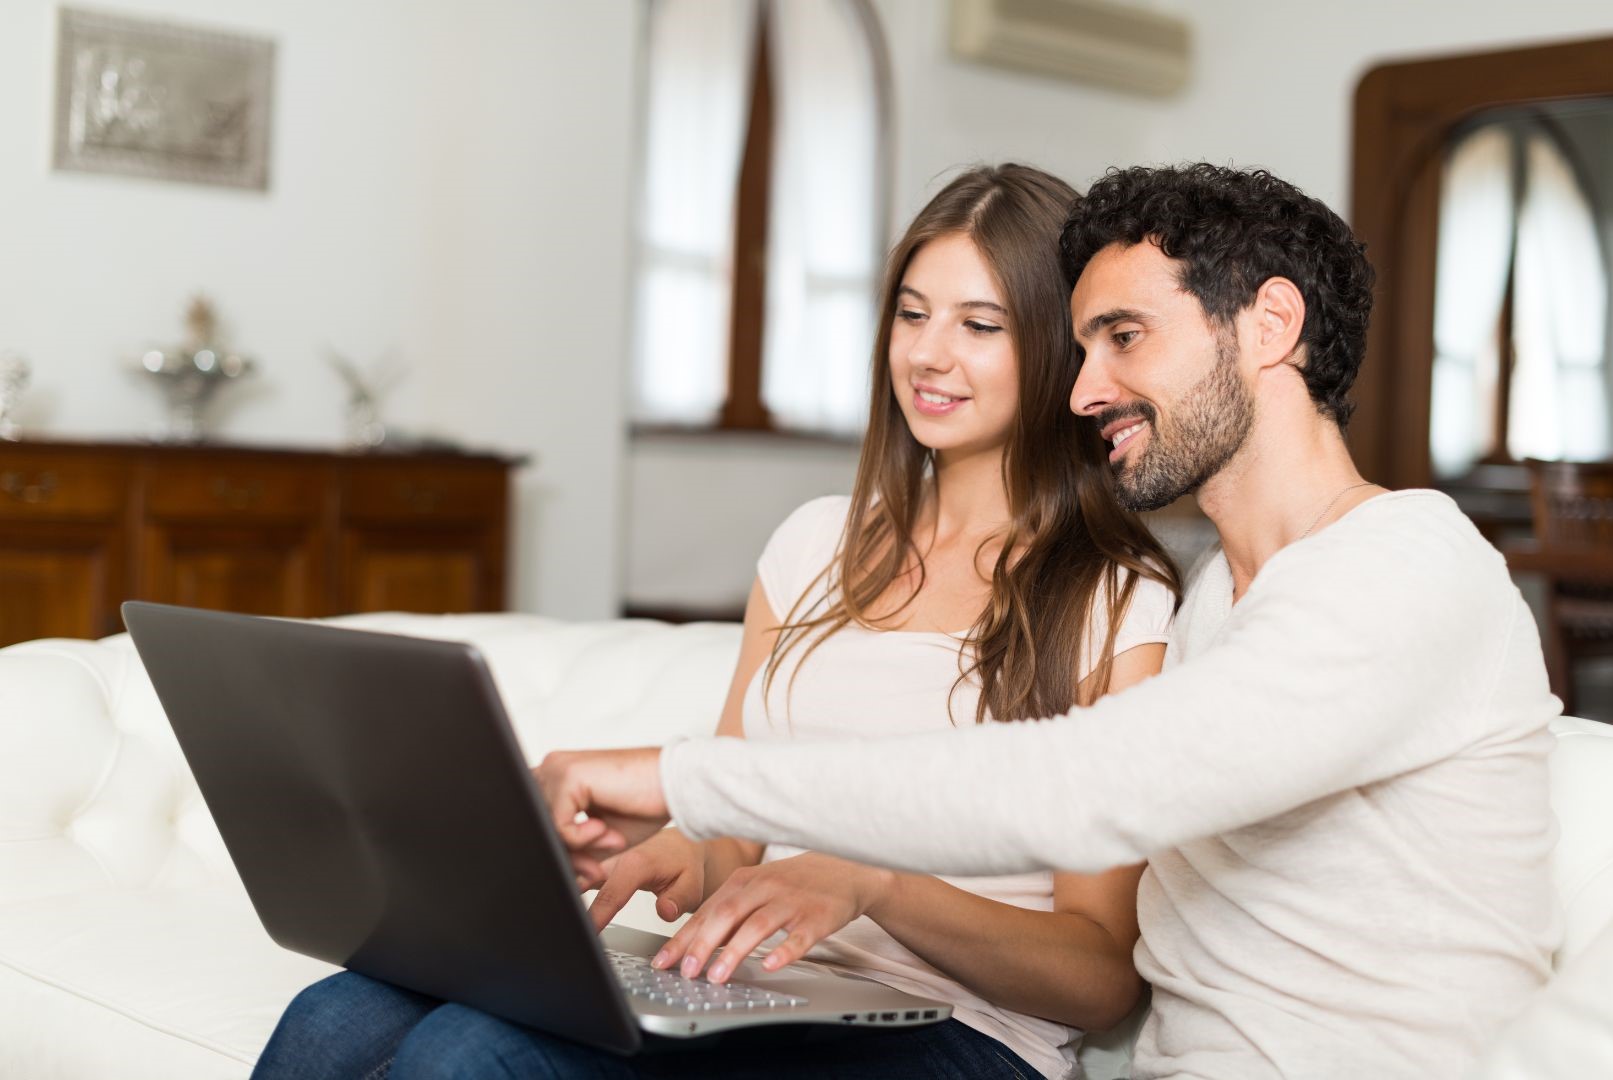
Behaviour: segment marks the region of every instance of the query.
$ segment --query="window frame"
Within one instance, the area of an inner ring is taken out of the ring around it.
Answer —
[[[759,436],[830,445],[860,445],[861,435],[777,427],[763,401],[768,243],[774,157],[774,92],[770,43],[771,14],[776,0],[759,0],[750,67],[752,77],[735,203],[730,291],[727,390],[715,418],[710,423],[630,422],[629,434],[632,438]],[[891,71],[886,39],[871,0],[846,0],[867,42],[873,77],[876,142],[874,187],[876,206],[876,233],[882,239],[888,236],[892,202]]]

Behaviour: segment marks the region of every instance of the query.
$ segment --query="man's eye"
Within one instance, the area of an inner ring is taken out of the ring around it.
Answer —
[[[1139,331],[1118,331],[1113,334],[1113,340],[1117,346],[1123,349],[1129,346],[1139,334]]]

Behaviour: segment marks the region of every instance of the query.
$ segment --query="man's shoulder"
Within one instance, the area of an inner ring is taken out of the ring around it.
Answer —
[[[1356,548],[1419,562],[1454,563],[1467,570],[1479,565],[1505,573],[1504,559],[1448,495],[1424,488],[1389,492],[1366,501],[1318,537],[1319,547]]]
[[[1434,524],[1449,526],[1464,524],[1471,527],[1471,522],[1449,496],[1442,492],[1431,489],[1413,488],[1389,491],[1365,500],[1339,519],[1338,525],[1358,518],[1363,525],[1379,529]]]
[[[1392,595],[1398,597],[1395,608],[1421,603],[1443,603],[1470,610],[1508,603],[1517,595],[1503,558],[1448,496],[1436,491],[1413,489],[1387,493],[1365,501],[1324,531],[1281,552],[1270,563],[1272,584],[1306,578],[1381,601]]]

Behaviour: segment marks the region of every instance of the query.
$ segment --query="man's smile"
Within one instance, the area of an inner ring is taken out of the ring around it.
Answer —
[[[1112,447],[1108,459],[1111,464],[1117,463],[1133,440],[1149,426],[1149,421],[1145,418],[1132,417],[1114,421],[1103,428],[1101,435]]]

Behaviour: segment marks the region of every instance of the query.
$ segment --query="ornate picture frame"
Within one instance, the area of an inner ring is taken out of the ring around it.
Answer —
[[[53,165],[56,169],[115,174],[261,190],[268,188],[275,43],[269,39],[199,27],[63,7],[59,19]]]

